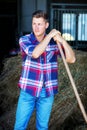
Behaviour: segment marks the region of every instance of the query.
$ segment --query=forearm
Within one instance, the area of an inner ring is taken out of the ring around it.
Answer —
[[[62,44],[63,46],[65,51],[66,61],[70,63],[74,63],[76,59],[75,56],[75,54],[70,45],[64,40],[63,39]]]
[[[37,58],[45,51],[47,46],[49,43],[51,39],[52,38],[59,33],[60,35],[60,32],[55,29],[52,29],[48,35],[46,35],[46,37],[37,45],[33,51],[32,56],[32,57]]]
[[[44,38],[45,39],[41,41],[35,48],[32,53],[32,57],[34,58],[38,58],[46,49],[47,45],[48,45],[51,38],[49,35],[49,34]]]
[[[67,40],[66,42],[60,34],[56,34],[58,35],[54,36],[54,40],[58,43],[56,44],[60,44],[61,43],[63,45],[65,53],[66,61],[70,63],[74,63],[76,59],[75,56],[74,52],[71,47],[67,42]]]

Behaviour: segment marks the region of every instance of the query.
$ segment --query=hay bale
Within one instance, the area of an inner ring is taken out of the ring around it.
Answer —
[[[19,92],[18,90],[17,83],[20,75],[21,67],[21,56],[19,55],[15,57],[6,58],[4,61],[4,67],[3,71],[0,76],[0,103],[1,101],[0,106],[1,113],[4,113],[4,111],[8,111],[11,107],[11,106],[15,104],[17,100]]]
[[[73,90],[66,71],[64,65],[61,58],[60,60],[59,58],[59,94],[55,96],[55,100],[51,116],[49,124],[49,129],[52,130],[58,130],[56,129],[63,130],[65,127],[68,130],[69,126],[70,127],[75,130],[75,127],[80,124],[85,124],[84,120],[77,101]],[[0,76],[0,104],[1,116],[0,120],[1,124],[0,126],[5,127],[3,128],[7,130],[12,130],[13,128],[15,117],[16,108],[18,96],[19,94],[19,90],[17,86],[21,70],[21,58],[20,53],[18,56],[5,59],[4,64],[4,69],[1,75]],[[77,61],[76,59],[76,63],[72,64],[68,64],[75,82],[82,101],[86,110],[87,110],[87,88],[86,90],[87,82],[87,52],[84,52],[75,50]],[[35,114],[34,112],[30,121],[28,129],[31,130],[35,130]]]

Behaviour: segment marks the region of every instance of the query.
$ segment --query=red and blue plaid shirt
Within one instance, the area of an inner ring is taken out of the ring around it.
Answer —
[[[46,50],[40,57],[36,59],[32,57],[32,53],[34,49],[39,43],[36,39],[33,33],[23,36],[19,39],[19,43],[22,56],[23,63],[22,64],[22,71],[18,84],[19,87],[30,94],[34,96],[39,97],[40,93],[42,89],[42,87],[44,87],[46,92],[46,96],[50,96],[55,94],[58,93],[58,55],[60,55],[57,44],[56,44],[52,38],[50,41],[50,42],[46,48]]]

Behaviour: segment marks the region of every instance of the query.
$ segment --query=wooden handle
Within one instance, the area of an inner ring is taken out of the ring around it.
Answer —
[[[70,70],[67,63],[63,52],[60,44],[56,41],[58,45],[58,47],[60,51],[64,64],[67,72],[72,85],[74,92],[78,102],[80,108],[86,123],[87,123],[87,115],[85,111],[84,107],[82,103],[79,95],[74,81],[71,74]]]

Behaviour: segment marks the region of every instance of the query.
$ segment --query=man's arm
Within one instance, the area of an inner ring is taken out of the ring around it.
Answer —
[[[51,30],[53,31],[50,31],[50,33],[37,45],[33,51],[32,56],[33,58],[37,58],[45,51],[47,46],[49,43],[52,37],[53,38],[56,34],[60,33],[59,34],[61,33],[55,29]]]
[[[54,29],[51,31],[50,32],[37,46],[36,46],[32,53],[32,57],[34,58],[38,58],[46,49],[47,45],[48,45],[50,40],[52,39],[50,38],[54,38],[54,40],[59,42],[60,45],[60,42],[63,46],[65,51],[66,61],[70,63],[74,63],[76,59],[75,56],[75,55],[72,49],[69,44],[65,41],[61,35],[61,33],[55,29]]]
[[[76,59],[75,56],[75,54],[71,47],[66,41],[67,40],[64,40],[62,36],[59,34],[58,34],[54,36],[54,40],[58,42],[56,43],[59,44],[61,43],[63,45],[65,53],[66,59],[67,62],[70,63],[74,63]]]

